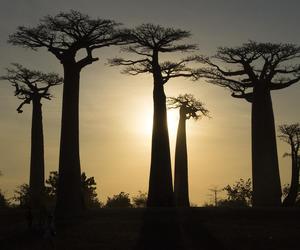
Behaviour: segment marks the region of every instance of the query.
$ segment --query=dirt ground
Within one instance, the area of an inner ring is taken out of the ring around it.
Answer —
[[[42,250],[53,249],[66,250],[81,249],[88,250],[92,249],[107,250],[175,250],[179,249],[194,250],[218,249],[237,250],[300,250],[300,209],[289,209],[285,208],[271,209],[238,209],[210,208],[166,209],[100,209],[88,211],[80,217],[56,222],[56,236],[49,236],[41,229],[35,229],[29,230],[26,219],[26,211],[16,209],[0,210],[0,250],[21,250],[28,249],[33,250],[37,249]]]

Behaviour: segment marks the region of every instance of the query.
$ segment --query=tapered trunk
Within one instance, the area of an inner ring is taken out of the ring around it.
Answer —
[[[34,97],[32,100],[33,107],[32,112],[32,119],[31,142],[31,149],[30,172],[29,188],[30,192],[30,207],[33,209],[41,209],[44,204],[44,149],[43,134],[42,113],[41,109],[42,105],[40,101],[40,97]]]
[[[180,116],[178,128],[177,132],[177,136],[175,154],[175,167],[174,186],[174,190],[175,202],[176,206],[181,207],[189,207],[189,202],[188,179],[188,163],[187,154],[186,131],[186,114],[181,106],[180,111]]]
[[[163,84],[156,83],[158,84],[154,84],[153,96],[154,106],[152,141],[151,161],[150,174],[147,207],[163,207],[174,206],[174,199],[172,181],[171,165],[170,154],[169,137],[168,132],[167,120],[166,97],[164,91]]]
[[[252,114],[252,164],[253,186],[253,206],[259,207],[260,206],[281,206],[281,188],[278,161],[276,139],[274,117],[270,92],[270,91],[264,84],[260,83],[255,86],[253,91]]]
[[[293,146],[291,146],[292,150],[292,168],[291,183],[288,195],[287,196],[284,200],[283,202],[283,206],[287,206],[287,207],[295,205],[298,194],[299,182],[299,166],[297,157],[297,153],[293,152],[294,150]]]
[[[63,99],[62,109],[61,132],[60,148],[59,167],[58,196],[57,194],[56,215],[58,217],[66,217],[78,215],[83,211],[84,206],[80,183],[81,179],[80,159],[79,152],[79,90],[80,70],[73,64],[64,64],[64,76]]]

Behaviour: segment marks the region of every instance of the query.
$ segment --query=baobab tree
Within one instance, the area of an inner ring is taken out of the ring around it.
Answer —
[[[147,206],[154,207],[173,206],[174,202],[171,167],[169,139],[167,124],[166,96],[164,92],[164,85],[171,79],[179,77],[191,78],[194,77],[194,72],[187,64],[195,60],[195,57],[190,57],[174,62],[169,61],[161,62],[158,57],[162,54],[177,52],[187,52],[196,49],[196,46],[191,44],[177,44],[178,41],[190,37],[190,33],[184,30],[169,28],[165,28],[158,25],[148,24],[144,24],[126,32],[127,38],[131,45],[122,49],[125,51],[133,54],[137,56],[132,59],[117,58],[110,60],[110,65],[127,66],[122,72],[131,75],[138,75],[144,73],[148,73],[152,74],[154,87],[153,92],[154,111],[153,120],[151,160],[149,187]]]
[[[15,33],[10,36],[8,41],[12,44],[35,50],[41,48],[45,48],[55,56],[63,66],[64,74],[63,96],[60,145],[59,172],[60,178],[59,177],[58,194],[56,208],[56,216],[69,216],[78,214],[84,209],[83,198],[80,186],[80,178],[81,174],[79,150],[79,96],[80,74],[81,70],[88,65],[98,60],[93,54],[94,50],[103,47],[118,44],[121,40],[119,35],[116,34],[115,27],[119,24],[111,20],[99,19],[92,19],[88,16],[73,10],[69,12],[62,12],[55,16],[47,16],[42,19],[39,25],[33,28],[29,27],[20,26]],[[79,51],[85,51],[87,55],[79,60],[76,56]]]
[[[279,126],[279,138],[290,145],[290,153],[287,153],[283,155],[286,156],[291,156],[292,163],[292,167],[291,182],[288,194],[284,200],[283,203],[284,206],[294,206],[298,195],[299,187],[299,171],[300,163],[299,159],[300,139],[300,125],[299,123],[289,124],[291,125],[284,124]]]
[[[188,176],[188,157],[187,150],[186,127],[186,120],[192,118],[196,120],[204,116],[208,116],[209,111],[204,107],[203,103],[198,100],[191,94],[187,94],[183,95],[179,95],[178,97],[168,97],[168,106],[170,109],[175,108],[179,108],[179,123],[177,133],[176,147],[175,152],[175,163],[174,186],[174,190],[175,202],[176,206],[181,207],[189,207],[189,199]]]
[[[207,78],[209,82],[231,90],[232,97],[245,99],[252,104],[252,169],[253,191],[253,206],[280,206],[281,202],[281,188],[279,172],[276,139],[276,135],[271,95],[271,90],[278,90],[286,88],[300,81],[300,67],[295,60],[300,57],[300,47],[293,44],[287,44],[259,43],[251,41],[239,47],[231,48],[223,47],[219,48],[215,56],[211,58],[203,57],[199,57],[199,62],[203,63],[207,66],[199,70],[199,76]],[[226,67],[232,68],[229,71]]]
[[[46,74],[39,71],[31,70],[28,69],[19,64],[12,64],[12,67],[7,69],[6,75],[2,76],[1,79],[9,81],[15,87],[15,96],[22,101],[17,109],[18,113],[23,113],[23,105],[32,103],[32,117],[31,140],[30,174],[29,183],[29,188],[30,206],[34,209],[40,209],[44,204],[44,145],[43,132],[42,109],[42,99],[51,100],[52,95],[50,94],[49,89],[54,86],[61,84],[63,80],[58,74],[52,73]]]

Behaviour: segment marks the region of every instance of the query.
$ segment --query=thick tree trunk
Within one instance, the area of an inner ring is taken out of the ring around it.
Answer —
[[[59,169],[58,191],[56,209],[56,217],[68,217],[80,214],[84,209],[84,205],[81,187],[81,175],[79,149],[79,92],[80,70],[73,64],[64,64],[64,76],[63,99],[62,109],[61,132],[60,148]]]
[[[264,206],[281,206],[281,188],[278,161],[274,117],[270,92],[264,84],[260,83],[254,86],[252,108],[252,164],[253,186],[253,206],[257,207]]]
[[[181,106],[180,111],[180,116],[178,128],[177,132],[177,136],[175,154],[175,167],[174,186],[175,204],[179,207],[190,207],[189,201],[188,180],[188,163],[187,154],[186,131],[186,114]]]
[[[154,104],[153,128],[152,135],[152,142],[151,161],[150,174],[147,207],[163,207],[174,206],[174,198],[172,182],[172,176],[170,154],[169,137],[168,132],[167,119],[166,98],[163,87],[163,84],[154,84],[153,98]]]
[[[299,168],[297,162],[297,154],[294,152],[293,151],[294,150],[292,146],[292,167],[291,183],[288,195],[287,196],[284,200],[283,202],[283,206],[290,207],[288,206],[293,206],[295,205],[298,194],[299,182]]]
[[[32,209],[41,209],[44,205],[44,149],[43,134],[42,113],[41,109],[42,105],[40,101],[40,97],[34,97],[32,101],[33,106],[32,113],[32,119],[31,142],[31,150],[30,173],[29,187],[30,193],[30,205]]]

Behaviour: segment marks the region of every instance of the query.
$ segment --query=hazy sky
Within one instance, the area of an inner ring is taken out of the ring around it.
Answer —
[[[18,62],[29,68],[62,73],[61,64],[51,54],[44,50],[35,51],[14,47],[6,43],[8,35],[14,32],[19,25],[35,26],[43,16],[73,9],[94,17],[113,19],[130,27],[143,23],[152,23],[190,30],[194,36],[187,42],[198,43],[201,54],[213,55],[218,46],[237,46],[250,39],[262,42],[288,42],[300,44],[299,19],[300,2],[296,0],[250,0],[196,0],[174,1],[116,0],[103,1],[87,0],[83,1],[59,0],[1,0],[0,19],[0,75],[4,74],[4,69],[12,62]],[[80,147],[82,171],[86,172],[88,176],[94,176],[98,185],[98,192],[101,200],[105,201],[106,197],[124,191],[134,195],[140,190],[147,191],[150,161],[152,110],[152,79],[149,75],[133,77],[120,74],[120,68],[112,68],[106,65],[107,59],[119,55],[119,48],[105,48],[96,52],[100,60],[82,71],[80,93]],[[208,189],[214,186],[222,187],[239,179],[251,177],[250,124],[250,104],[242,100],[233,99],[228,91],[216,86],[211,86],[203,81],[191,82],[181,78],[167,83],[165,90],[168,97],[191,92],[204,103],[211,113],[212,119],[203,119],[197,122],[189,121],[187,126],[189,163],[190,198],[192,202],[200,204],[211,199]],[[13,94],[13,87],[3,80],[0,84],[0,148],[1,160],[0,169],[4,175],[0,179],[0,187],[9,197],[17,185],[28,182],[29,174],[31,115],[31,105],[26,105],[22,114],[16,112],[19,101]],[[53,88],[54,100],[43,102],[45,146],[46,178],[50,171],[57,170],[58,166],[62,86]],[[300,122],[300,84],[272,94],[276,124]],[[282,183],[288,183],[290,179],[290,160],[281,156],[290,148],[278,139],[278,150]],[[177,111],[172,111],[169,115],[172,163],[174,163],[175,140],[178,118]]]

